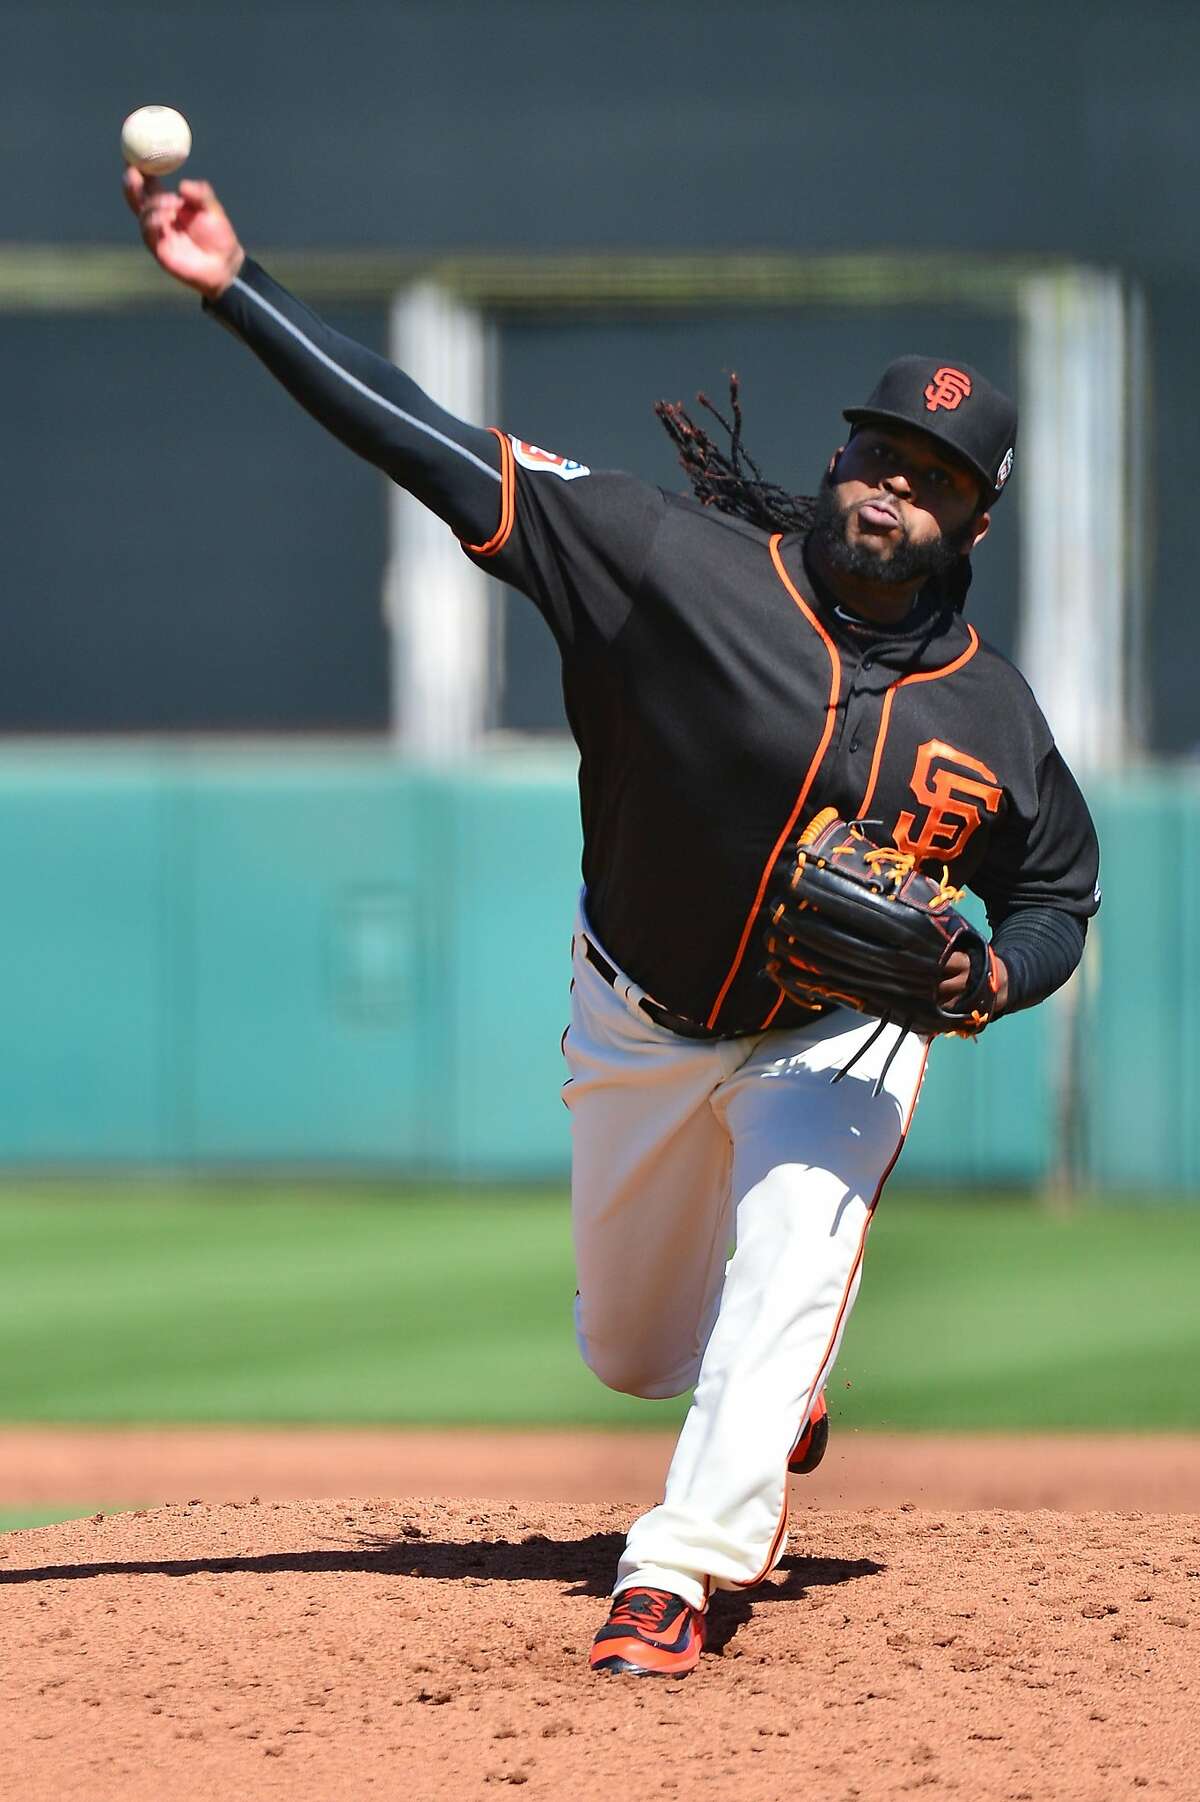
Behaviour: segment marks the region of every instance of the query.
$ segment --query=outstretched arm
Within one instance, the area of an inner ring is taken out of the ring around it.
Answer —
[[[183,180],[175,193],[130,168],[122,180],[127,200],[138,219],[144,243],[165,271],[203,296],[205,308],[242,339],[309,413],[348,446],[428,505],[468,544],[483,544],[495,532],[501,509],[501,452],[495,433],[460,421],[435,404],[410,377],[376,354],[331,329],[248,258],[229,219],[209,183]]]

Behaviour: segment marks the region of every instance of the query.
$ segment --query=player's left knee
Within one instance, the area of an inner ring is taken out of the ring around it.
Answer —
[[[693,1366],[682,1372],[664,1373],[648,1364],[645,1359],[620,1347],[598,1347],[581,1341],[580,1348],[586,1364],[606,1387],[616,1392],[650,1400],[669,1399],[685,1393],[694,1385],[697,1373]]]

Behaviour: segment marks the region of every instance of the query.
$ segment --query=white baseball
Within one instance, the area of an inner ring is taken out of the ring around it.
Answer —
[[[174,108],[161,105],[146,105],[137,109],[125,119],[121,134],[121,147],[125,161],[146,175],[160,176],[172,173],[184,163],[192,147],[191,130],[184,116]]]

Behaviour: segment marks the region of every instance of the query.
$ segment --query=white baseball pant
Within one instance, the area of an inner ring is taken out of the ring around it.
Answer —
[[[878,1096],[872,1091],[900,1032],[889,1026],[841,1082],[830,1082],[879,1024],[844,1008],[802,1027],[723,1041],[689,1041],[653,1023],[637,1006],[644,992],[620,974],[612,987],[584,955],[584,933],[612,964],[581,915],[574,939],[572,1016],[564,1041],[573,1148],[572,1209],[578,1284],[576,1327],[582,1357],[608,1387],[652,1399],[695,1391],[667,1476],[664,1501],[635,1522],[619,1565],[616,1590],[639,1584],[669,1589],[700,1609],[712,1587],[738,1589],[759,1582],[786,1549],[788,1455],[831,1371],[857,1291],[870,1216],[913,1117],[929,1051],[926,1039],[910,1034],[898,1047]]]

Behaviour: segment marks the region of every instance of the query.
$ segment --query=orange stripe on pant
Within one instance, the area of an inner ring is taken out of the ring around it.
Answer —
[[[797,1429],[796,1437],[822,1384],[844,1323],[853,1290],[864,1260],[867,1236],[883,1189],[898,1160],[907,1136],[923,1084],[929,1053],[927,1044],[913,1095],[894,1153],[881,1175],[868,1210],[853,1263],[843,1293],[837,1316],[816,1375],[806,1397]],[[778,1560],[787,1531],[789,1494],[788,1479],[785,1471],[783,1498],[779,1520],[764,1564],[754,1576],[737,1582],[738,1589],[752,1587],[763,1581]]]

